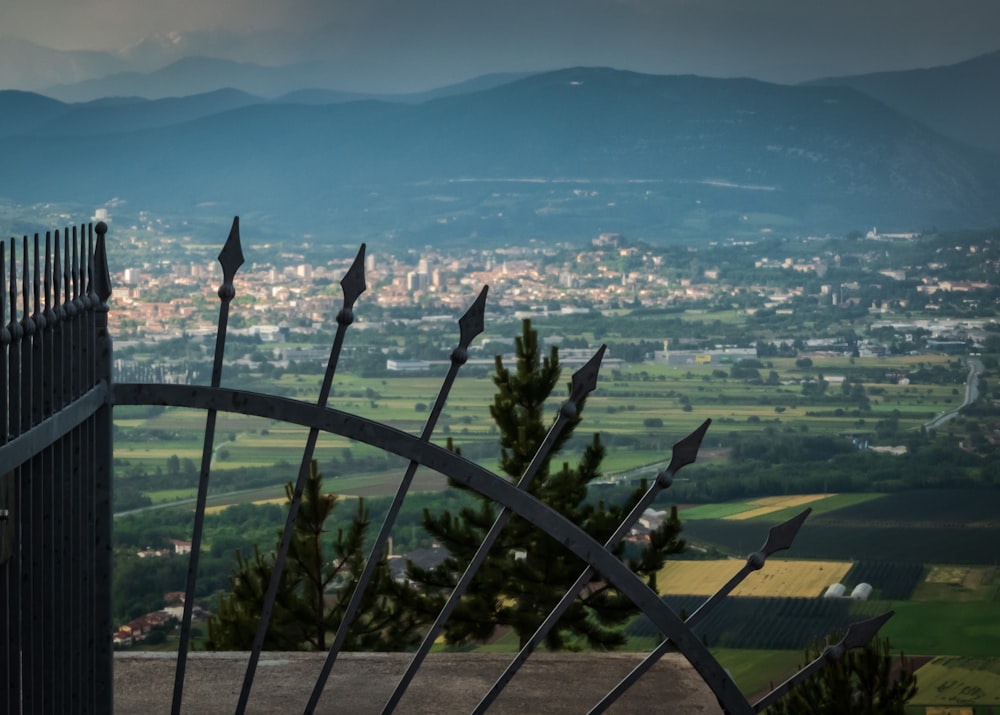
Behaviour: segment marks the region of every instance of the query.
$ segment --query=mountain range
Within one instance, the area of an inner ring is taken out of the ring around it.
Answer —
[[[73,103],[25,91],[0,91],[0,146],[6,170],[0,181],[0,199],[22,203],[53,201],[100,207],[114,198],[134,212],[146,209],[179,215],[212,212],[250,216],[276,235],[325,232],[332,240],[380,237],[414,244],[588,239],[599,232],[618,232],[647,241],[704,240],[769,233],[841,233],[866,227],[906,230],[1000,224],[1000,148],[987,120],[998,113],[998,100],[982,87],[1000,85],[1000,53],[949,68],[825,80],[795,87],[741,79],[646,75],[603,68],[576,68],[523,76],[491,76],[422,95],[370,97],[312,85],[307,68],[262,71],[248,64],[193,59],[146,75],[113,75],[104,80],[137,90],[155,85],[183,90],[182,77],[201,77],[203,92],[153,100],[123,94]]]
[[[949,66],[894,72],[886,72],[844,77],[826,78],[815,81],[809,84],[844,86],[854,88],[919,121],[938,132],[962,142],[983,147],[1000,155],[1000,50]]]

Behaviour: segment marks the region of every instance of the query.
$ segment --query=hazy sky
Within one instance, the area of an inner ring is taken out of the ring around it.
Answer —
[[[776,81],[796,81],[819,76],[948,64],[1000,48],[1000,0],[492,0],[135,0],[1,0],[0,35],[18,37],[60,49],[119,50],[151,34],[228,30],[239,35],[258,34],[257,48],[228,52],[266,62],[325,57],[358,64],[359,72],[376,71],[428,85],[492,71],[540,70],[573,65],[604,65],[657,73],[693,73],[717,76],[745,75]],[[217,40],[218,55],[225,55],[230,41]]]

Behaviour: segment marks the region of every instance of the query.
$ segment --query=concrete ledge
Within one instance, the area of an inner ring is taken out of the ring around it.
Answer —
[[[585,713],[642,659],[644,654],[538,653],[529,660],[491,708],[490,713],[544,714]],[[512,654],[470,653],[436,653],[429,656],[401,702],[398,713],[435,715],[470,712],[510,661]],[[338,657],[317,712],[357,715],[379,713],[412,657],[404,653],[344,653]],[[615,713],[722,713],[713,695],[683,657],[673,653],[662,660],[608,712]],[[248,713],[297,713],[303,710],[326,656],[321,653],[271,653],[261,655],[249,704]],[[160,713],[170,711],[176,655],[128,650],[115,655],[115,710],[119,715]],[[235,711],[249,654],[245,653],[198,653],[188,655],[183,708],[184,714],[225,713]]]

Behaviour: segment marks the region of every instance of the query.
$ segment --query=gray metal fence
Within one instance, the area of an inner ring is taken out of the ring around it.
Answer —
[[[604,346],[572,378],[571,393],[521,479],[515,484],[431,441],[436,424],[472,341],[483,331],[487,289],[483,288],[460,321],[451,363],[421,434],[415,436],[327,404],[356,301],[365,290],[363,244],[342,281],[343,299],[323,381],[315,404],[221,386],[229,308],[236,295],[234,276],[244,261],[237,218],[219,257],[223,274],[211,385],[204,386],[139,383],[110,384],[110,339],[106,330],[109,288],[103,224],[46,237],[43,251],[36,236],[31,262],[27,237],[18,263],[14,242],[9,246],[10,300],[1,310],[0,383],[5,387],[0,419],[0,516],[3,520],[2,664],[0,682],[3,712],[111,712],[110,532],[111,404],[186,407],[206,411],[206,427],[171,712],[181,711],[216,420],[219,411],[269,418],[308,428],[290,508],[235,712],[245,712],[252,694],[254,678],[312,457],[320,433],[337,434],[403,457],[408,464],[314,686],[305,712],[316,708],[418,466],[432,469],[494,501],[498,511],[496,522],[431,627],[382,711],[393,712],[450,614],[508,520],[515,515],[545,531],[581,560],[581,576],[473,710],[484,713],[596,571],[630,599],[663,634],[663,644],[590,710],[602,713],[670,649],[683,653],[729,714],[758,712],[824,662],[870,640],[889,614],[850,627],[845,638],[797,675],[752,705],[691,629],[752,572],[763,567],[769,554],[788,548],[810,510],[769,531],[763,545],[731,580],[684,620],[614,555],[614,548],[679,470],[695,461],[708,421],[674,446],[670,462],[606,543],[600,544],[559,513],[529,494],[527,488],[582,399],[596,387]]]
[[[0,251],[0,583],[0,713],[110,712],[112,668],[110,583],[111,567],[111,432],[110,341],[106,324],[110,289],[104,242],[106,226],[101,223],[8,242]]]

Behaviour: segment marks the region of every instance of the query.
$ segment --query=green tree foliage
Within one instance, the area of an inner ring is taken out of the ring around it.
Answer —
[[[336,495],[322,493],[322,477],[313,461],[296,517],[286,565],[282,573],[264,647],[268,650],[327,650],[330,636],[339,627],[346,604],[365,565],[364,539],[369,520],[362,499],[348,527],[339,529],[332,544],[326,536],[325,525],[338,503]],[[346,650],[403,650],[417,642],[418,610],[410,601],[416,597],[408,589],[393,582],[384,555],[380,561],[345,644]],[[210,621],[207,647],[212,650],[240,649],[247,650],[252,647],[275,560],[274,553],[264,555],[255,544],[251,559],[236,552],[236,567],[229,578],[230,592],[220,597],[216,613]],[[285,493],[290,505],[293,493],[293,484],[287,483]]]
[[[877,639],[869,645],[851,650],[838,660],[827,662],[821,671],[795,687],[789,694],[767,709],[768,715],[905,715],[906,704],[917,692],[916,677],[902,654],[896,659],[891,658],[889,638]],[[822,643],[806,651],[806,659],[810,662],[823,652]],[[833,634],[829,639],[831,643],[839,639],[839,635]]]
[[[489,639],[499,627],[511,627],[523,645],[585,567],[563,546],[527,522],[515,517],[508,523],[444,630],[450,644]],[[545,402],[560,379],[561,368],[555,347],[546,358],[541,353],[536,332],[526,319],[521,335],[516,341],[516,366],[510,370],[497,356],[494,380],[497,390],[490,411],[500,433],[500,471],[515,481],[522,476],[552,424],[545,414]],[[601,543],[607,539],[642,494],[644,486],[632,494],[625,505],[596,504],[587,499],[588,484],[599,476],[604,449],[596,433],[575,466],[552,467],[551,458],[542,466],[531,485],[531,493],[581,527]],[[410,577],[429,588],[428,605],[434,609],[441,601],[433,595],[453,587],[496,518],[496,505],[481,497],[473,505],[435,515],[424,511],[424,528],[447,549],[450,555],[437,569],[421,569],[410,564]],[[577,647],[614,648],[626,642],[620,626],[634,613],[633,605],[616,590],[596,577],[545,639],[548,649],[565,649]],[[669,519],[653,534],[650,546],[628,564],[652,583],[666,555],[682,550],[685,543],[677,538],[682,528],[674,511]],[[583,404],[557,441],[552,456],[559,454],[580,422]]]

